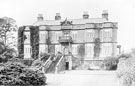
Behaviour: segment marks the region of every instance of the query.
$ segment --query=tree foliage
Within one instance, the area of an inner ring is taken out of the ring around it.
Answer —
[[[2,17],[4,18],[0,18],[0,34],[1,42],[2,40],[5,44],[5,45],[16,49],[17,47],[17,37],[16,39],[17,35],[16,32],[17,34],[17,28],[18,28],[16,24],[16,21],[14,19],[6,17]]]
[[[131,54],[123,54],[119,57],[119,61],[117,71],[117,76],[119,80],[121,85],[124,86],[135,86],[135,56],[131,51]]]
[[[33,67],[28,67],[30,66],[23,64],[26,62],[23,59],[17,58],[21,56],[20,55],[16,57],[16,51],[5,43],[7,43],[7,41],[3,42],[0,42],[0,62],[1,60],[0,67],[0,85],[7,86],[24,85],[26,86],[31,85],[31,86],[38,85],[38,86],[41,85],[45,85],[46,79],[46,78],[43,72],[40,71]],[[21,27],[23,28],[20,28],[18,34],[20,38],[19,37],[18,41],[20,44],[18,46],[19,52],[20,50],[19,54],[23,55],[23,50],[24,52],[23,48],[24,34],[23,32],[25,27]],[[10,31],[11,27],[11,25],[7,25],[7,26],[3,24],[0,25],[3,25],[3,31],[5,31],[4,34],[4,35],[8,35],[6,34],[5,33],[9,31]],[[37,51],[39,49],[34,47],[33,50],[36,50],[34,51],[33,52],[36,58],[38,54]],[[36,39],[32,41],[34,42],[33,45],[35,46],[39,44],[37,43],[39,38]],[[39,35],[35,33],[38,32],[36,28],[36,30],[34,29],[35,32],[32,34],[34,34]],[[33,35],[33,37],[37,37],[34,35]],[[7,36],[4,37],[7,38]],[[7,30],[8,29],[10,30]]]

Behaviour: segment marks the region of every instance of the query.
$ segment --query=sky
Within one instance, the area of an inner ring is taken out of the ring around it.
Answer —
[[[82,15],[84,11],[88,11],[90,19],[91,18],[101,17],[102,11],[104,10],[108,10],[109,16],[109,21],[118,22],[118,44],[122,46],[122,51],[126,51],[132,48],[135,48],[135,7],[135,1],[133,0],[0,0],[0,17],[4,17],[6,16],[15,19],[18,26],[27,25],[32,25],[37,19],[37,15],[39,14],[43,14],[45,20],[54,20],[54,15],[55,17],[56,13],[61,13],[62,20],[63,19],[67,18],[70,19],[77,19],[82,18]]]

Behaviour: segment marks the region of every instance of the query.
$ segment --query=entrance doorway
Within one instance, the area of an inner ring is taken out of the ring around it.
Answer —
[[[69,70],[69,62],[66,62],[66,70]]]

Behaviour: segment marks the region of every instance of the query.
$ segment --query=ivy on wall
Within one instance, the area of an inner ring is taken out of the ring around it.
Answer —
[[[25,38],[24,34],[25,26],[21,26],[23,27],[19,27],[18,34],[18,49],[19,57],[22,58],[23,58],[24,54],[24,36]]]
[[[53,53],[54,55],[55,51],[55,45],[49,45],[48,49],[48,53]]]
[[[51,45],[51,39],[52,33],[48,30],[51,28],[47,27],[47,33],[48,37],[47,35],[48,38],[46,39],[46,43],[48,46],[48,53],[54,53],[55,47],[56,46]]]
[[[100,44],[100,39],[98,38],[96,38],[94,44],[95,44],[94,49],[94,57],[99,57],[100,51],[101,51]]]
[[[47,35],[48,38],[46,40],[46,44],[49,45],[51,44],[51,40],[52,32],[51,34],[50,29],[47,25],[46,27],[47,34],[48,36]]]
[[[33,59],[37,59],[39,54],[39,27],[37,26],[31,26],[30,29],[30,33],[31,37],[30,41],[31,41],[32,55],[31,55]]]
[[[83,64],[85,53],[85,46],[86,45],[82,44],[78,46],[78,54],[80,57],[81,63]]]

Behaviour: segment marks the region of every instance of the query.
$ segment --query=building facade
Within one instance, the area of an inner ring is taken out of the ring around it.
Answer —
[[[24,30],[23,36],[24,35],[27,37],[25,38],[23,48],[24,58],[31,58],[32,53],[31,42],[31,27],[35,27],[38,28],[38,35],[39,41],[38,39],[39,46],[38,44],[39,54],[43,52],[46,53],[52,53],[56,54],[59,52],[60,52],[64,55],[67,62],[69,62],[71,68],[72,66],[72,57],[80,59],[84,61],[84,63],[89,64],[92,62],[96,61],[97,62],[102,60],[107,57],[112,56],[116,56],[117,54],[117,31],[118,27],[117,26],[117,22],[110,22],[108,18],[108,13],[107,11],[103,11],[102,16],[101,18],[89,18],[89,16],[88,12],[83,12],[85,13],[81,16],[84,18],[80,19],[61,19],[61,17],[59,13],[56,13],[55,20],[45,20],[43,16],[44,15],[39,14],[37,18],[37,21],[31,26],[23,26]]]

